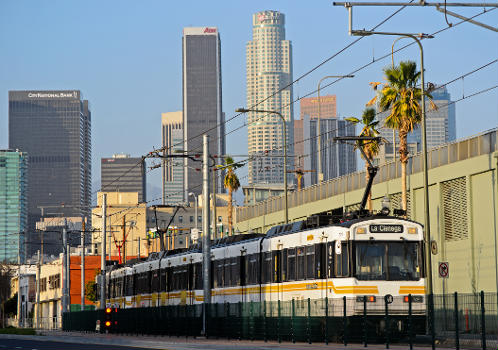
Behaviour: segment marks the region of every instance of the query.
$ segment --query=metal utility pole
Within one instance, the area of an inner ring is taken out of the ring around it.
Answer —
[[[213,189],[212,187],[213,194],[212,192],[213,202],[213,224],[212,222],[213,228],[213,239],[217,239],[218,238],[217,227],[217,218],[216,197],[216,176],[215,172],[216,168],[216,160],[212,157],[213,162],[212,175],[212,183]]]
[[[62,282],[63,286],[62,295],[62,311],[63,313],[67,311],[67,282],[68,284],[67,275],[67,257],[68,253],[67,248],[67,231],[65,226],[64,225],[62,232],[62,238],[63,252],[62,265],[63,269],[62,274],[63,281]]]
[[[123,239],[122,246],[122,262],[123,264],[126,263],[126,217],[127,216],[123,215],[122,222],[122,235]]]
[[[41,314],[40,305],[40,285],[41,273],[40,254],[40,250],[38,250],[37,253],[37,260],[38,264],[37,269],[36,290],[36,328],[40,328],[40,312]]]
[[[18,254],[18,287],[17,308],[17,314],[18,328],[22,327],[23,325],[23,318],[21,318],[22,313],[21,296],[21,284],[20,286],[21,278],[21,264],[20,243],[20,234],[22,233],[19,233],[18,238],[18,250],[17,248]]]
[[[141,242],[140,241],[140,237],[138,237],[138,250],[137,254],[138,252],[137,256],[139,260],[141,256],[140,250],[140,246]]]
[[[81,241],[81,310],[83,311],[85,308],[85,224],[86,218],[82,218],[82,222]]]
[[[106,258],[106,206],[107,194],[104,193],[102,199],[102,208],[101,243],[101,274],[100,297],[100,308],[104,310],[106,306],[105,303],[106,300],[105,295],[106,288],[105,287],[106,278],[105,274]]]
[[[202,212],[203,218],[203,241],[202,245],[203,257],[203,292],[204,296],[203,307],[203,325],[202,334],[206,336],[207,334],[207,314],[211,298],[210,279],[210,226],[209,185],[209,136],[205,134],[203,136],[203,204]]]
[[[65,297],[66,301],[66,307],[65,311],[68,312],[70,311],[70,307],[71,303],[70,298],[70,246],[69,242],[67,242],[66,251],[66,280],[67,284]]]

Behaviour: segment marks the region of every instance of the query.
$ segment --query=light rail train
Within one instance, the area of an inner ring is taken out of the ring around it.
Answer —
[[[409,307],[408,295],[412,295],[411,312],[422,328],[425,318],[425,289],[423,249],[423,228],[420,223],[389,215],[370,214],[346,221],[333,223],[328,215],[314,216],[306,220],[273,227],[265,234],[251,234],[232,236],[211,243],[211,303],[263,302],[296,300],[300,301],[325,299],[342,306],[343,296],[347,297],[347,315],[362,317],[364,310],[364,299],[368,302],[368,315],[379,315],[379,323],[384,315],[385,295],[393,301],[388,307],[391,315],[399,316],[398,327],[400,331],[404,328]],[[190,305],[203,303],[202,253],[200,245],[193,245],[190,249],[164,252],[149,256],[148,260],[123,266],[117,265],[107,270],[107,306],[121,308],[152,307],[170,305]],[[329,316],[343,317],[343,308],[330,308]]]

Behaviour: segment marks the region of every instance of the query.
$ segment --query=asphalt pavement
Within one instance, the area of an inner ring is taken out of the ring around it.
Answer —
[[[57,350],[61,349],[68,350],[138,350],[142,349],[145,350],[149,348],[142,348],[112,345],[112,348],[108,345],[74,343],[61,341],[47,341],[41,338],[44,337],[37,337],[40,339],[4,339],[3,336],[0,340],[0,350],[15,350],[19,349],[32,350]]]
[[[23,349],[34,350],[51,349],[98,350],[102,349],[109,350],[128,350],[151,349],[176,350],[268,350],[300,350],[304,349],[315,350],[348,350],[371,349],[378,350],[387,348],[385,344],[368,344],[368,349],[362,344],[349,344],[345,348],[344,344],[332,343],[327,344],[321,343],[298,343],[294,344],[287,342],[280,343],[273,341],[269,342],[259,341],[194,338],[159,336],[146,336],[73,332],[51,331],[41,331],[40,335],[32,336],[10,335],[0,335],[0,350],[7,349]],[[409,349],[408,344],[396,344],[390,344],[390,349],[399,350]],[[430,350],[430,344],[418,344],[414,345],[414,350]],[[462,344],[461,349],[473,349],[480,348],[478,343],[473,344]],[[438,344],[437,349],[454,348],[453,344]]]

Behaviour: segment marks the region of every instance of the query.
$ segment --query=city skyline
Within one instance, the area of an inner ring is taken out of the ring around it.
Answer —
[[[8,90],[38,89],[78,87],[92,103],[94,115],[94,183],[98,182],[100,158],[113,153],[145,154],[161,144],[160,135],[157,131],[157,117],[161,112],[181,109],[181,30],[193,23],[215,25],[223,32],[222,61],[223,66],[224,106],[228,120],[234,116],[233,110],[245,104],[245,44],[250,35],[251,14],[264,9],[275,9],[285,14],[287,37],[292,38],[294,49],[294,73],[295,79],[355,40],[347,35],[347,11],[327,3],[316,3],[313,7],[281,1],[238,4],[223,3],[223,7],[201,4],[188,9],[189,17],[171,16],[167,24],[161,23],[160,13],[185,10],[185,4],[171,6],[152,1],[147,9],[123,2],[117,7],[111,2],[96,9],[95,3],[79,4],[23,4],[5,1],[0,6],[2,32],[13,34],[0,40],[1,49],[5,54],[0,68],[3,77],[0,90],[5,97]],[[373,96],[368,81],[380,81],[382,68],[390,63],[392,38],[374,36],[363,39],[294,85],[297,99],[314,90],[319,79],[328,74],[346,74],[368,63],[354,78],[323,88],[323,93],[337,94],[341,101],[337,114],[341,116],[360,115],[365,103]],[[494,40],[491,32],[470,24],[461,24],[436,35],[434,39],[423,41],[428,81],[448,82],[487,63],[497,55],[497,48],[486,44]],[[496,99],[496,89],[486,93],[457,102],[457,138],[469,136],[496,126],[498,112],[495,104],[485,103]],[[406,8],[378,29],[433,33],[447,26],[437,12],[427,8]],[[448,90],[457,100],[492,85],[497,71],[495,64],[476,73],[448,85]],[[238,117],[226,124],[231,153],[243,154],[247,151],[245,118]],[[355,12],[355,22],[358,26],[373,27],[397,8],[370,8]],[[59,32],[60,36],[41,45],[30,33],[34,26],[47,26],[48,31]],[[393,55],[396,61],[409,58],[418,61],[418,50],[408,48]],[[7,100],[4,96],[0,101],[0,129],[7,130]],[[496,22],[497,12],[490,12],[477,18],[488,23]],[[151,171],[149,179],[159,188],[161,171]],[[91,28],[83,24],[84,15],[92,16],[94,24]],[[7,135],[3,132],[0,136],[0,147],[7,148]],[[239,170],[242,182],[247,181],[247,167]],[[462,15],[474,15],[471,9],[462,9]],[[412,19],[417,15],[424,15],[421,22]],[[127,52],[117,59],[116,52]],[[396,49],[405,44],[404,40],[397,44]],[[140,26],[129,26],[137,20]],[[114,126],[123,123],[118,132]],[[32,55],[30,50],[36,50],[38,55]],[[93,50],[98,50],[100,55],[93,55]],[[93,197],[99,188],[93,188]],[[82,69],[73,70],[75,64]],[[477,112],[480,118],[471,117]]]

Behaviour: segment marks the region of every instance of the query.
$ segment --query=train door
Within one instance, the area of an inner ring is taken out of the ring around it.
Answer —
[[[282,250],[272,251],[272,262],[273,262],[271,266],[272,270],[272,274],[271,281],[277,285],[277,300],[283,300],[283,296],[282,275]]]
[[[245,291],[246,281],[246,254],[245,256],[246,251],[245,250],[241,250],[241,254],[239,258],[239,264],[240,278],[241,298],[241,302],[244,303],[248,301],[247,298]]]
[[[188,265],[188,277],[187,290],[189,302],[190,306],[194,304],[194,265],[191,260],[189,264]]]
[[[334,251],[335,246],[335,242],[333,241],[331,242],[327,242],[326,245],[326,268],[325,272],[326,294],[327,297],[332,297],[333,285],[332,279],[334,275],[334,269],[335,249]]]

